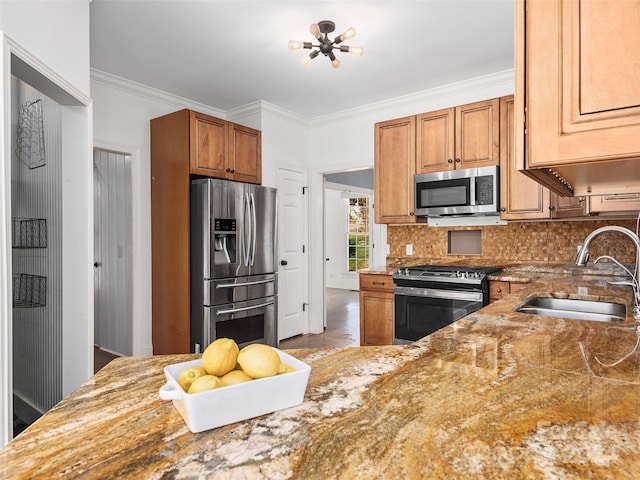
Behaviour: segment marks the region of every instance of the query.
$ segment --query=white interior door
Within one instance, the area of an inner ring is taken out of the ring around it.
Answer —
[[[280,262],[279,267],[278,292],[278,340],[285,339],[308,331],[306,318],[307,312],[304,306],[306,301],[306,268],[305,259],[306,243],[305,200],[303,193],[305,176],[304,172],[280,168],[278,174],[278,244]]]
[[[132,248],[131,219],[131,155],[99,149],[94,149],[94,270],[95,274],[94,291],[94,341],[101,349],[121,355],[132,355],[132,283],[131,252]]]

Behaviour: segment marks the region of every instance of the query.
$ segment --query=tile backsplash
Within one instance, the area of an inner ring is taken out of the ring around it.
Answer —
[[[615,220],[609,221],[600,220],[594,221],[530,222],[511,222],[507,225],[474,227],[432,227],[420,225],[389,226],[387,230],[387,242],[390,246],[390,257],[405,257],[405,245],[413,244],[413,256],[425,258],[466,258],[462,256],[448,255],[448,232],[455,230],[482,230],[482,253],[481,258],[519,262],[523,261],[542,262],[574,262],[577,251],[577,245],[581,245],[586,236],[595,229],[607,225],[618,225],[636,232],[636,220]],[[591,262],[601,255],[610,255],[622,262],[631,263],[635,262],[635,249],[630,239],[619,233],[606,233],[596,238],[592,243],[590,249]]]

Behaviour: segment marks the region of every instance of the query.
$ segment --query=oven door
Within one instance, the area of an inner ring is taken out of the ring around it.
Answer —
[[[445,290],[434,288],[410,287],[396,286],[394,290],[395,296],[395,343],[409,343],[420,339],[440,329],[473,312],[478,310],[484,306],[484,293],[480,290],[461,291],[453,290]]]
[[[276,315],[277,309],[277,295],[243,302],[239,302],[213,306],[204,306],[204,346],[219,338],[232,338],[240,348],[252,343],[262,343],[277,347]]]

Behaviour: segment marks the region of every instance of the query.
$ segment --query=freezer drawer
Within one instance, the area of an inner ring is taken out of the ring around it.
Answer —
[[[273,296],[277,294],[277,289],[276,274],[248,276],[218,279],[214,279],[204,280],[203,305],[208,306],[226,304],[247,301],[253,299]]]

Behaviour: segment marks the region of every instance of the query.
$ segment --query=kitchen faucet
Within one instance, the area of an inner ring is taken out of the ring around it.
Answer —
[[[624,227],[616,226],[604,226],[593,231],[586,237],[582,246],[578,252],[575,263],[578,266],[585,266],[589,258],[589,246],[593,239],[603,233],[608,232],[617,232],[622,233],[629,237],[633,242],[636,248],[636,260],[635,271],[632,273],[612,256],[605,255],[598,258],[593,262],[596,263],[601,259],[607,259],[611,260],[617,265],[624,269],[632,278],[632,282],[606,282],[617,285],[627,285],[632,287],[634,295],[634,301],[633,314],[637,319],[640,315],[640,289],[639,285],[640,263],[640,240],[637,234]]]

